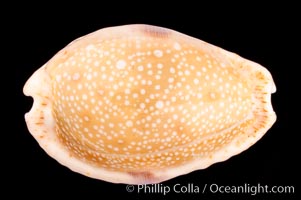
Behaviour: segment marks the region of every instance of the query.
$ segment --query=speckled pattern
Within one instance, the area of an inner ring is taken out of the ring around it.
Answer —
[[[34,78],[30,79],[24,88],[25,94],[34,96],[38,93],[40,105],[36,104],[27,118],[28,128],[45,150],[58,161],[76,171],[92,177],[114,182],[133,183],[150,183],[163,181],[194,170],[204,168],[216,162],[222,161],[244,150],[257,141],[268,130],[275,120],[275,115],[271,106],[270,95],[276,90],[271,75],[264,67],[202,41],[168,29],[145,25],[129,25],[103,29],[76,40],[63,49],[41,68]],[[42,79],[48,85],[44,88],[38,82]],[[47,150],[49,142],[55,150]],[[36,127],[37,117],[42,128]],[[52,134],[51,139],[45,139],[46,134]],[[50,110],[50,114],[44,115],[43,110]],[[100,171],[111,175],[100,175]],[[37,138],[34,132],[39,132]],[[34,79],[34,84],[29,82]],[[38,129],[44,129],[43,133]]]

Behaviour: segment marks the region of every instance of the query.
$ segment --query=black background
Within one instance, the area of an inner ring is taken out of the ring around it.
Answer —
[[[66,6],[47,4],[30,6],[18,5],[19,9],[13,9],[14,17],[10,22],[8,30],[11,32],[12,40],[17,49],[9,54],[15,56],[11,61],[15,68],[15,87],[16,91],[15,118],[15,131],[9,132],[9,154],[8,170],[9,180],[5,187],[16,190],[10,195],[15,195],[20,191],[24,197],[39,197],[36,191],[48,195],[76,197],[81,195],[105,199],[114,197],[121,194],[122,198],[141,199],[151,196],[158,199],[226,199],[295,199],[298,193],[297,180],[300,174],[297,165],[299,159],[297,134],[301,131],[295,128],[293,113],[294,109],[293,96],[294,87],[292,75],[298,65],[294,60],[294,47],[298,45],[295,39],[298,24],[297,15],[292,6],[272,5],[267,6],[247,4],[229,9],[220,4],[205,6],[191,4],[185,5],[175,3],[166,7],[161,7],[159,1],[154,7],[155,2],[143,5],[120,5],[116,2],[114,6],[94,5],[84,6],[80,5],[75,9]],[[172,187],[176,183],[183,185],[190,183],[200,186],[216,183],[222,185],[242,185],[246,183],[253,185],[294,185],[296,194],[243,195],[233,194],[212,194],[208,191],[204,194],[179,194],[171,193],[166,196],[159,194],[137,194],[137,190],[129,194],[123,184],[114,184],[89,178],[73,172],[58,163],[44,152],[27,130],[23,115],[31,109],[32,99],[24,96],[22,92],[22,87],[31,74],[45,63],[59,50],[76,38],[101,28],[132,23],[151,24],[170,28],[184,33],[237,53],[244,57],[257,62],[266,67],[272,74],[277,87],[277,93],[272,95],[272,103],[277,116],[277,121],[262,139],[246,151],[224,162],[215,164],[209,168],[178,177],[163,183]]]

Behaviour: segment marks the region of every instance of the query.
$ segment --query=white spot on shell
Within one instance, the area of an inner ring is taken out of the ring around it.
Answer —
[[[146,92],[146,90],[145,89],[141,89],[140,92],[143,96]]]
[[[72,78],[72,79],[76,81],[77,80],[79,80],[80,76],[80,74],[79,73],[75,73]]]
[[[160,50],[155,50],[154,53],[155,56],[158,57],[162,57],[163,56],[163,52]]]
[[[95,46],[91,44],[87,46],[86,49],[88,51],[94,50],[95,48]]]
[[[177,50],[181,50],[181,45],[178,43],[174,43],[174,49]]]
[[[124,69],[126,66],[126,62],[123,60],[119,60],[118,62],[117,60],[116,67],[118,69]]]
[[[56,81],[59,82],[61,81],[61,76],[59,75],[56,76]]]
[[[160,100],[156,102],[156,108],[160,109],[163,108],[164,104],[162,100],[161,102]]]
[[[144,109],[145,108],[145,104],[144,103],[140,103],[140,105],[139,105],[141,109]]]
[[[126,126],[130,127],[133,126],[133,122],[129,120],[129,121],[126,122]]]
[[[139,66],[138,67],[138,71],[143,71],[144,67],[141,65]]]
[[[194,84],[198,84],[199,82],[199,80],[198,79],[194,79],[193,83],[194,81]]]

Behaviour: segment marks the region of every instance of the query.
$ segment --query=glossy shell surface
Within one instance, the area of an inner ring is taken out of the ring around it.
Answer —
[[[147,25],[127,25],[101,29],[78,39],[69,44],[33,74],[24,87],[24,94],[34,97],[34,103],[30,112],[26,114],[26,121],[30,132],[49,155],[72,170],[87,176],[111,182],[135,184],[148,183],[158,183],[192,171],[205,168],[217,162],[223,161],[245,150],[262,137],[277,119],[271,105],[271,95],[276,89],[270,73],[262,66],[218,47],[169,29]]]

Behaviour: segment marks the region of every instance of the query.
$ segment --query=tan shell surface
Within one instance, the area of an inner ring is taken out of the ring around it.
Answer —
[[[168,29],[146,25],[128,25],[101,29],[74,41],[59,52],[29,79],[24,88],[24,94],[34,97],[34,105],[30,112],[26,114],[26,120],[29,130],[46,152],[58,161],[72,170],[94,178],[116,183],[157,183],[199,169],[203,169],[214,163],[222,161],[243,151],[260,139],[275,121],[276,117],[271,105],[270,96],[276,89],[270,73],[260,65],[205,42]]]

